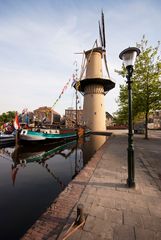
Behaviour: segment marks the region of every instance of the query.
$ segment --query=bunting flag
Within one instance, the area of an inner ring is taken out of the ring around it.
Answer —
[[[64,92],[67,88],[71,80],[72,79],[69,79],[65,86],[63,88],[60,95],[59,96],[54,103],[52,107],[53,108],[59,100],[60,98],[61,100],[61,98],[64,93]]]
[[[22,111],[22,115],[26,114],[28,112],[28,108],[24,108]]]
[[[58,97],[52,106],[53,109],[54,107],[62,96],[70,83],[71,79],[71,77],[63,88],[60,95]],[[78,81],[75,80],[75,76],[74,73],[72,77],[73,81],[71,85],[71,87],[75,87],[73,86],[76,85],[76,90],[79,90],[80,83],[79,79]]]
[[[17,111],[15,116],[14,123],[14,127],[16,130],[20,129],[20,127]]]
[[[80,81],[76,81],[76,89],[78,90],[80,85]]]
[[[74,78],[73,81],[71,85],[71,87],[74,87],[75,83],[76,85],[76,80]]]

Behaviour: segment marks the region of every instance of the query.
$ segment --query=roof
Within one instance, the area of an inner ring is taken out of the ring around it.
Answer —
[[[108,112],[106,112],[106,117],[114,119],[113,118],[113,116]]]
[[[51,107],[43,106],[44,107],[39,107],[39,108],[34,110],[35,113],[35,111],[44,112],[51,111],[52,109],[53,114],[56,115],[60,115],[60,114],[53,110]]]

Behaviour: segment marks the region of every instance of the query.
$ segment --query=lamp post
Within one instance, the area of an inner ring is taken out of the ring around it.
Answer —
[[[132,92],[131,83],[132,83],[131,79],[133,72],[133,68],[136,58],[140,53],[140,51],[138,48],[134,47],[129,47],[121,52],[119,56],[120,59],[124,61],[123,62],[126,68],[127,72],[127,77],[126,75],[128,87],[128,146],[127,150],[128,154],[128,176],[127,183],[128,187],[135,187],[135,173],[134,154],[133,135],[133,131],[132,112]]]

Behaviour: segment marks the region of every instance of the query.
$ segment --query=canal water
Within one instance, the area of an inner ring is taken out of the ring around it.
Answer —
[[[101,145],[105,142],[106,138],[105,136],[90,135],[83,140],[83,139],[73,141],[60,145],[49,145],[41,147],[14,147],[1,146],[0,149],[0,240],[17,240],[21,238],[27,230],[51,204],[60,193],[68,184],[80,171],[86,164]]]

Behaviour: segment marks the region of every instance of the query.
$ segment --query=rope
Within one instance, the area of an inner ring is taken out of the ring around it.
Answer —
[[[85,221],[85,219],[83,222],[78,225],[75,225],[75,222],[73,222],[69,229],[67,231],[62,239],[63,240],[69,239],[67,238],[69,237],[73,234],[80,228],[84,225]]]

